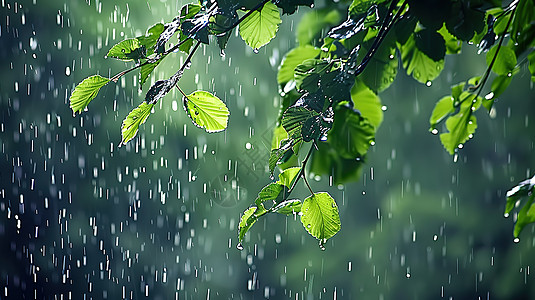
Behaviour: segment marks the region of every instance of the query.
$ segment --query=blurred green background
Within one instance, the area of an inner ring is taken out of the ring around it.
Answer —
[[[285,16],[277,37],[256,55],[239,37],[232,37],[223,56],[215,45],[203,46],[179,84],[186,93],[202,88],[216,93],[231,109],[229,128],[223,133],[207,134],[193,125],[182,109],[181,99],[176,90],[162,100],[134,141],[119,149],[121,120],[144,99],[135,75],[125,77],[116,85],[108,84],[82,115],[73,117],[67,100],[75,85],[91,74],[115,75],[129,65],[104,58],[109,48],[120,40],[142,34],[152,23],[171,21],[185,1],[91,1],[27,0],[20,2],[4,1],[0,2],[0,144],[0,299],[142,299],[409,299],[535,299],[534,280],[529,268],[535,264],[533,226],[526,227],[519,243],[512,243],[513,218],[503,218],[505,191],[533,174],[535,135],[533,89],[526,67],[496,104],[492,116],[479,112],[477,133],[454,158],[447,154],[437,137],[428,132],[428,119],[436,100],[449,93],[450,86],[484,71],[484,55],[477,56],[475,48],[464,44],[463,55],[447,58],[445,72],[428,88],[401,74],[392,87],[380,95],[387,110],[360,181],[343,186],[329,186],[329,178],[315,178],[314,189],[330,191],[340,207],[342,229],[321,252],[316,240],[304,231],[298,219],[281,215],[264,218],[247,235],[244,251],[236,250],[238,217],[270,180],[265,168],[279,101],[276,80],[277,67],[285,52],[296,44],[293,30],[306,7],[292,17]],[[166,78],[173,74],[186,57],[178,52],[165,60],[148,81]],[[296,195],[307,195],[304,187]]]

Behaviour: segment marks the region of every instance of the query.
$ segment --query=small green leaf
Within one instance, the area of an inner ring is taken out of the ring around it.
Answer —
[[[286,196],[287,198],[288,192],[288,188],[281,184],[277,182],[278,183],[271,183],[266,186],[259,192],[257,198],[255,199],[255,203],[258,207],[263,206],[264,202],[269,201],[275,201],[279,202],[283,201]]]
[[[454,112],[455,110],[452,96],[445,96],[437,102],[434,108],[431,116],[429,120],[430,125],[431,129],[435,129],[436,125],[440,122],[446,117],[450,114]]]
[[[293,139],[302,139],[302,128],[305,121],[312,117],[320,115],[316,111],[310,110],[304,107],[300,106],[298,107],[291,107],[287,109],[283,116],[281,123],[283,127],[287,132],[289,137]]]
[[[305,45],[293,49],[285,55],[281,63],[277,76],[277,80],[279,84],[284,84],[294,79],[294,72],[295,68],[306,60],[314,58],[320,54],[320,49],[309,45]]]
[[[523,206],[518,213],[517,216],[513,234],[515,238],[517,238],[525,226],[531,223],[535,223],[535,206],[534,202],[535,198],[535,175],[530,179],[524,180],[507,192],[507,198],[505,212],[505,216],[508,217],[512,210],[516,207]],[[522,201],[522,198],[528,197],[527,201]]]
[[[493,72],[499,75],[508,75],[512,74],[517,63],[517,59],[514,50],[506,46],[502,46],[499,51],[492,67]],[[487,65],[491,65],[490,64],[496,54],[496,51],[498,51],[498,44],[489,50],[486,56]]]
[[[137,38],[130,39],[124,40],[113,46],[108,52],[107,57],[115,58],[120,60],[127,61],[136,60],[141,59],[146,57],[146,47],[139,43]]]
[[[444,25],[443,27],[437,32],[441,34],[444,40],[446,49],[446,54],[459,54],[461,51],[462,45],[462,41],[459,40],[448,31]]]
[[[340,230],[341,226],[337,204],[329,194],[325,192],[319,192],[321,193],[316,193],[308,197],[303,201],[301,209],[301,221],[304,227],[308,232],[322,243],[324,244],[326,240],[332,237]]]
[[[197,127],[203,128],[209,133],[221,131],[227,129],[228,118],[230,113],[224,102],[217,97],[210,93],[205,91],[196,91],[184,98],[184,107],[189,116]]]
[[[282,202],[275,206],[274,211],[274,212],[282,214],[286,214],[286,215],[299,213],[301,210],[302,204],[300,200],[296,199],[290,199],[292,200],[287,200]]]
[[[304,61],[296,67],[295,66],[294,78],[296,82],[296,86],[298,90],[306,90],[313,93],[317,91],[319,87],[321,75],[325,74],[328,70],[330,65],[326,60],[316,59],[309,59]]]
[[[137,37],[138,42],[147,49],[147,54],[145,55],[149,56],[155,52],[155,46],[161,34],[165,29],[165,26],[161,23],[157,23],[148,29],[145,35]]]
[[[240,23],[239,30],[240,35],[245,42],[253,49],[258,49],[267,44],[270,40],[274,38],[281,22],[280,14],[278,8],[271,1],[266,3],[260,11],[255,11]]]
[[[285,157],[289,155],[293,155],[293,148],[296,144],[295,140],[291,139],[288,139],[281,141],[280,146],[279,148],[271,150],[268,164],[271,175],[273,175],[275,167],[282,161],[283,161]]]
[[[289,188],[291,187],[294,181],[301,170],[301,167],[293,167],[291,168],[285,169],[284,171],[279,174],[279,181],[276,182],[278,183]]]
[[[249,229],[253,226],[257,219],[255,217],[254,219],[254,214],[257,209],[257,206],[253,206],[244,211],[244,212],[241,217],[238,229],[238,239],[239,243],[241,243]]]
[[[482,101],[481,97],[478,97],[475,103],[472,102],[476,96],[467,92],[463,92],[461,95],[461,99],[466,99],[461,104],[459,112],[455,115],[448,118],[446,122],[446,127],[449,132],[440,134],[440,138],[442,143],[446,150],[453,156],[455,149],[456,149],[472,137],[477,127],[477,121],[476,116],[472,113],[480,106]]]
[[[402,57],[403,66],[406,70],[407,74],[410,75],[421,83],[426,83],[435,79],[440,74],[444,67],[444,59],[435,61],[428,56],[419,49],[417,48],[414,36],[413,34],[406,43],[400,48]]]
[[[158,65],[161,62],[162,58],[159,59],[154,62],[145,64],[143,64],[140,68],[140,87],[145,83],[149,76],[154,70]]]
[[[101,88],[109,82],[110,82],[110,79],[103,77],[99,75],[95,75],[85,79],[79,84],[75,88],[70,97],[70,106],[74,113],[81,113],[96,96]]]
[[[137,108],[133,109],[123,121],[121,129],[122,133],[122,139],[121,143],[125,144],[129,141],[134,138],[138,131],[140,125],[144,123],[150,114],[154,104],[149,104],[143,101]]]

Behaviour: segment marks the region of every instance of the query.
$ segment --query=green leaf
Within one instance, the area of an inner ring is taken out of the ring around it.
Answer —
[[[507,75],[512,74],[516,66],[517,62],[516,54],[511,48],[506,46],[502,46],[497,54],[495,61],[492,67],[493,72],[499,75]],[[489,50],[486,56],[487,65],[491,65],[490,64],[496,54],[496,51],[498,51],[498,44]]]
[[[358,181],[360,177],[361,171],[364,161],[362,158],[351,158],[349,159],[341,157],[339,150],[328,143],[318,143],[317,145],[319,150],[314,153],[311,158],[310,172],[319,175],[332,176],[334,183],[339,184]]]
[[[324,244],[328,239],[332,237],[341,229],[341,225],[339,216],[338,207],[333,198],[327,192],[319,192],[321,193],[316,193],[308,197],[303,201],[301,209],[301,221],[307,232],[320,241],[320,245]]]
[[[360,111],[362,117],[363,117],[372,125],[377,129],[381,124],[383,119],[383,115],[382,104],[380,99],[373,91],[368,88],[361,82],[358,79],[356,83],[351,90],[351,97],[354,104],[354,107]]]
[[[443,60],[446,53],[445,41],[442,35],[433,30],[424,29],[415,33],[415,46],[423,53],[430,58],[435,62]]]
[[[165,26],[161,23],[157,23],[148,29],[145,35],[137,37],[138,42],[147,49],[147,51],[146,55],[149,56],[155,52],[155,46],[161,34],[165,29]]]
[[[338,10],[334,10],[330,8],[326,8],[322,9],[315,9],[308,12],[303,15],[297,26],[296,35],[299,45],[303,46],[308,44],[312,44],[315,39],[320,37],[321,31],[327,27],[336,25],[340,22],[341,16]]]
[[[388,45],[383,44],[378,49],[375,55],[371,59],[359,78],[361,80],[372,90],[376,93],[382,92],[391,85],[396,77],[398,69],[398,59],[396,53],[396,49],[393,47],[387,47]],[[360,53],[367,53],[367,49],[363,48]]]
[[[452,96],[445,96],[437,102],[434,108],[431,116],[429,120],[431,130],[435,129],[436,125],[440,122],[446,117],[450,114],[454,112],[455,110],[454,104]]]
[[[310,110],[304,107],[299,106],[297,107],[291,107],[287,109],[282,118],[281,123],[283,127],[286,131],[291,139],[298,139],[302,138],[302,130],[304,122],[310,118],[319,115],[316,111]]]
[[[528,55],[527,58],[529,61],[529,65],[528,67],[531,74],[531,81],[534,82],[535,82],[535,51],[531,51]]]
[[[293,139],[287,139],[282,141],[281,140],[280,146],[279,148],[271,150],[269,160],[268,162],[269,168],[271,175],[273,175],[275,166],[283,161],[285,157],[292,156],[294,155],[293,149],[294,145],[298,144],[300,144]]]
[[[161,62],[162,58],[159,59],[152,63],[143,64],[140,68],[140,88],[145,83],[149,76],[159,64]]]
[[[257,198],[255,199],[255,203],[258,207],[263,206],[263,202],[270,201],[282,202],[288,195],[288,188],[285,186],[277,182],[278,183],[271,183],[266,186],[259,192]]]
[[[274,212],[287,215],[299,213],[301,211],[302,205],[301,201],[297,199],[290,199],[292,200],[287,200],[282,202],[275,206],[274,211]]]
[[[274,38],[281,22],[280,14],[277,7],[271,2],[267,2],[260,11],[255,11],[240,23],[239,30],[240,35],[245,42],[253,49],[258,49],[267,44],[270,40]]]
[[[406,70],[407,74],[410,75],[421,83],[426,83],[435,79],[440,74],[444,67],[444,60],[435,61],[425,54],[419,49],[417,48],[414,36],[413,34],[406,43],[400,47],[403,66]]]
[[[481,104],[482,99],[479,96],[475,103],[473,102],[475,95],[467,92],[463,92],[460,98],[465,99],[461,104],[459,111],[456,115],[449,117],[446,122],[446,127],[449,132],[440,134],[440,139],[445,149],[453,156],[455,150],[466,142],[474,134],[477,127],[477,120],[473,113]]]
[[[494,78],[491,85],[491,92],[485,96],[485,98],[483,101],[483,105],[490,111],[493,105],[495,99],[501,95],[507,88],[511,82],[513,76],[501,75],[499,75]]]
[[[320,83],[320,79],[322,75],[326,74],[329,69],[330,65],[326,60],[318,59],[307,59],[300,64],[295,68],[294,77],[296,82],[296,86],[298,90],[304,90],[308,91],[312,93],[317,91],[319,87]]]
[[[341,106],[335,110],[333,127],[329,132],[327,142],[334,147],[334,148],[341,157],[347,159],[355,159],[364,156],[373,142],[375,135],[375,127],[364,118],[361,115],[358,111],[344,106]]]
[[[485,27],[485,13],[478,8],[476,2],[478,1],[457,1],[451,3],[451,10],[446,12],[450,14],[445,23],[448,31],[462,41],[470,41],[475,34],[483,31]]]
[[[535,206],[534,202],[535,198],[535,175],[531,179],[527,179],[521,182],[516,186],[507,192],[507,196],[505,212],[505,216],[507,217],[515,207],[519,207],[522,203],[522,198],[528,198],[527,201],[524,201],[523,206],[518,213],[517,216],[513,234],[515,238],[517,238],[525,226],[531,223],[535,223]]]
[[[209,133],[222,131],[227,128],[228,118],[230,113],[224,102],[209,92],[203,91],[196,91],[184,98],[184,107],[189,116],[197,127],[203,128]]]
[[[444,39],[445,45],[446,54],[459,54],[461,51],[462,45],[462,41],[459,40],[448,31],[444,25],[438,32],[442,35],[443,39]]]
[[[146,57],[146,47],[139,43],[137,38],[130,39],[124,40],[113,46],[109,51],[107,57],[115,58],[120,60],[127,61],[136,60],[141,59]]]
[[[74,113],[81,113],[96,96],[101,88],[109,82],[110,82],[110,79],[103,77],[99,75],[95,75],[85,79],[79,84],[75,88],[70,97],[70,106]]]
[[[253,226],[257,219],[255,217],[254,219],[254,214],[258,207],[252,206],[251,207],[244,211],[241,217],[238,229],[238,239],[239,243],[241,243],[249,229]]]
[[[122,133],[122,139],[121,144],[125,144],[129,141],[134,138],[138,131],[140,125],[144,123],[150,114],[154,104],[149,104],[143,101],[137,108],[133,109],[123,121],[121,129]]]
[[[533,24],[535,17],[535,2],[528,0],[523,1],[519,1],[517,8],[515,12],[511,30],[510,35],[511,39],[516,43],[520,43],[523,37],[522,32],[528,27],[527,24]]]
[[[284,84],[294,79],[294,72],[295,68],[306,60],[314,58],[320,54],[320,49],[309,45],[305,45],[293,49],[285,55],[281,63],[277,76],[277,80],[279,84]]]
[[[293,167],[291,168],[285,169],[284,171],[279,174],[279,181],[276,182],[278,183],[289,188],[291,187],[294,181],[301,170],[301,167]]]
[[[437,30],[441,28],[443,24],[450,16],[451,5],[451,1],[435,0],[419,1],[421,0],[409,0],[408,3],[410,8],[411,14],[415,15],[418,19],[421,24],[426,28],[433,30]]]
[[[297,10],[298,6],[307,6],[312,7],[314,3],[314,0],[273,0],[273,4],[274,2],[278,7],[282,9],[284,14],[292,14]]]

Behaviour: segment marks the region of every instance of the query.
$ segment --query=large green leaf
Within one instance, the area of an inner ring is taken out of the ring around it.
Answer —
[[[228,118],[230,113],[224,102],[209,92],[203,91],[197,91],[184,97],[184,107],[188,115],[196,126],[203,128],[209,133],[222,131],[227,128]]]
[[[271,2],[267,2],[260,11],[254,11],[239,24],[239,31],[240,35],[247,44],[254,49],[258,49],[267,44],[270,40],[274,38],[281,22],[280,14],[278,8]]]
[[[398,71],[398,59],[396,56],[396,47],[390,47],[383,43],[378,49],[374,56],[371,59],[359,78],[361,80],[371,89],[376,93],[383,91],[393,83]],[[368,49],[364,47],[358,54],[364,56]]]
[[[103,77],[99,75],[95,75],[85,79],[79,84],[75,88],[70,97],[70,106],[74,113],[81,113],[96,96],[101,88],[108,83],[110,79]]]
[[[139,43],[139,41],[136,37],[131,39],[124,40],[113,46],[108,52],[107,57],[115,58],[120,60],[127,61],[136,60],[140,59],[145,58],[147,53],[146,51],[146,47]]]
[[[281,63],[277,76],[277,80],[279,84],[284,84],[294,79],[294,72],[295,68],[306,60],[314,58],[320,54],[320,49],[309,45],[305,45],[293,49],[285,55]]]
[[[332,237],[340,230],[341,226],[337,204],[329,194],[325,192],[319,192],[321,193],[316,193],[308,197],[303,201],[301,209],[301,221],[305,229],[313,236],[320,241],[320,245],[323,245],[328,239]]]
[[[426,83],[432,81],[440,74],[444,67],[444,61],[443,59],[435,61],[428,56],[417,47],[414,35],[412,35],[405,44],[400,47],[403,66],[406,70],[407,74],[410,75],[421,83]]]
[[[121,129],[122,133],[122,139],[121,143],[125,144],[129,141],[134,138],[138,131],[140,125],[144,123],[150,114],[154,104],[149,104],[143,101],[137,108],[133,109],[123,121]]]

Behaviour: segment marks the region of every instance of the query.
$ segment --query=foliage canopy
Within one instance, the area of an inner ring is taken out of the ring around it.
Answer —
[[[468,45],[476,45],[481,53],[486,53],[487,70],[453,86],[450,94],[439,99],[429,119],[431,133],[438,134],[446,151],[453,155],[477,132],[477,111],[491,111],[495,100],[506,88],[523,65],[527,65],[535,82],[535,1],[521,0],[505,4],[495,0],[461,1],[371,0],[327,1],[324,7],[307,10],[296,30],[297,46],[285,55],[280,65],[277,79],[282,100],[268,164],[272,177],[279,170],[279,180],[268,185],[261,190],[251,207],[243,212],[238,229],[239,249],[248,232],[257,220],[268,213],[299,214],[305,230],[318,240],[321,247],[341,229],[336,201],[327,192],[314,192],[307,180],[307,173],[331,175],[337,184],[357,179],[369,148],[375,144],[374,138],[383,118],[382,104],[377,94],[389,87],[401,70],[419,82],[429,85],[443,71],[445,56],[457,54]],[[176,86],[183,96],[184,109],[195,125],[209,132],[217,132],[226,129],[230,112],[223,101],[208,91],[196,91],[188,95],[179,88],[178,83],[200,45],[215,42],[223,50],[236,27],[240,36],[255,51],[268,43],[276,36],[282,15],[295,13],[300,6],[313,6],[314,0],[274,0],[252,1],[205,0],[185,5],[171,22],[154,24],[144,35],[122,41],[109,50],[107,57],[134,63],[133,67],[108,78],[98,75],[87,78],[74,88],[69,103],[74,113],[84,111],[103,86],[120,78],[130,72],[139,69],[140,85],[144,84],[159,64],[172,53],[181,51],[188,55],[183,64],[171,78],[156,81],[148,90],[144,101],[124,119],[122,127],[122,145],[133,139],[158,102]],[[535,221],[533,210],[533,178],[519,184],[507,194],[506,214],[510,213],[523,196],[529,198],[517,215],[514,233],[516,238],[524,226]],[[312,194],[303,201],[289,198],[301,179]]]

